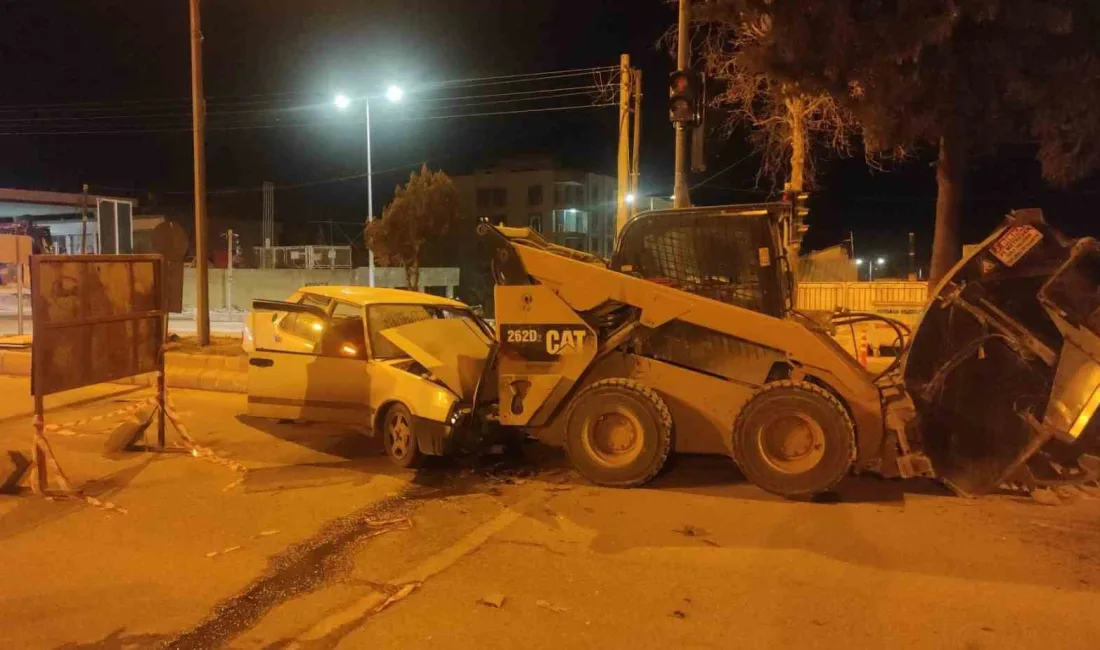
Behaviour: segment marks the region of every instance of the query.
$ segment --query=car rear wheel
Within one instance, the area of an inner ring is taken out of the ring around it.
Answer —
[[[764,386],[739,413],[733,439],[734,458],[749,481],[770,492],[789,498],[808,497],[828,491],[847,475],[852,465],[855,439],[853,424],[844,407],[833,395],[821,387],[808,382],[780,381]]]
[[[640,383],[625,379],[607,379],[592,384],[578,393],[570,406],[566,421],[566,450],[578,471],[595,484],[614,487],[631,487],[641,485],[654,478],[667,461],[672,445],[672,419],[666,404],[656,392]]]
[[[422,462],[423,456],[419,450],[418,443],[414,428],[414,420],[408,408],[401,404],[392,404],[386,411],[382,419],[383,443],[386,452],[393,463],[402,468],[415,468]]]

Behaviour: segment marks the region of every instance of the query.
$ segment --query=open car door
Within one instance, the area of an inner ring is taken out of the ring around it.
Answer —
[[[362,317],[333,319],[323,310],[313,305],[258,300],[253,303],[254,350],[250,353],[248,375],[248,415],[256,417],[370,425],[369,390],[364,326]]]

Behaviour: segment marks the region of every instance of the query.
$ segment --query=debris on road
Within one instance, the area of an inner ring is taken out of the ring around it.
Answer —
[[[275,535],[279,533],[279,530],[266,530],[262,531],[255,536],[258,538],[267,537]]]
[[[680,610],[674,610],[671,615],[673,617],[679,619],[686,619],[687,615],[684,611]]]
[[[709,539],[704,538],[701,541],[706,544],[713,547],[718,548],[722,548],[722,546],[719,542]]]
[[[497,593],[493,593],[479,598],[477,602],[478,604],[498,609],[501,609],[507,597],[503,594]]]
[[[564,613],[568,611],[568,608],[563,607],[553,604],[548,601],[544,600],[536,600],[536,605],[542,608],[546,609],[555,613]]]
[[[237,545],[225,549],[220,551],[214,551],[206,553],[205,556],[207,558],[212,558],[227,554],[241,549],[243,546]]]
[[[688,524],[681,529],[674,531],[688,537],[705,537],[709,535],[709,531]]]
[[[1062,497],[1051,489],[1041,488],[1032,491],[1030,495],[1033,501],[1042,505],[1053,506],[1059,506],[1064,504]]]
[[[421,586],[421,582],[411,582],[406,584],[393,593],[384,601],[374,608],[373,613],[378,613],[386,609],[395,603],[407,597],[414,591]]]

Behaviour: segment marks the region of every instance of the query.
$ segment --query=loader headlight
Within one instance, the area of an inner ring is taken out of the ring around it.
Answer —
[[[1100,405],[1100,386],[1097,386],[1074,422],[1070,430],[1071,436],[1075,439],[1079,438],[1087,426]]]

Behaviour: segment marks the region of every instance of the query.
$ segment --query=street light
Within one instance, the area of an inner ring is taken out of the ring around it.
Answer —
[[[635,195],[631,193],[626,195],[625,200],[627,204],[634,204],[635,200]]]
[[[869,274],[869,281],[873,281],[874,268],[878,267],[882,267],[886,265],[887,261],[886,257],[876,257],[872,263],[862,258],[857,258],[853,260],[854,265],[858,268],[863,266],[867,262]]]
[[[373,200],[373,179],[371,147],[370,104],[371,100],[369,96],[364,98],[366,126],[367,171],[368,183],[368,224],[374,221]],[[404,96],[404,92],[399,86],[391,85],[385,91],[385,98],[392,103],[400,102]],[[352,99],[346,94],[337,94],[334,99],[334,104],[338,110],[344,111],[351,107]],[[375,287],[375,267],[373,250],[368,250],[369,260],[369,271],[368,282],[370,287]]]

